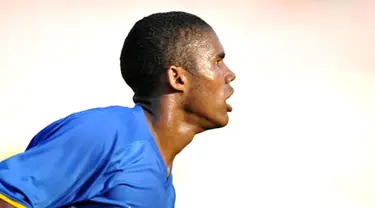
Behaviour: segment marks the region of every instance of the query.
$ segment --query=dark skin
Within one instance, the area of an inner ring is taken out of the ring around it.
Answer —
[[[11,205],[0,199],[0,208],[15,208],[15,207]]]
[[[139,102],[145,110],[149,125],[168,169],[170,168],[176,155],[180,152],[193,140],[194,136],[204,131],[212,129],[226,126],[229,120],[228,113],[233,109],[225,101],[235,92],[229,83],[235,79],[235,74],[228,68],[224,62],[225,53],[220,41],[215,32],[211,30],[206,35],[205,46],[197,48],[194,55],[196,64],[196,73],[192,74],[183,68],[171,65],[166,73],[164,89],[164,94],[161,96],[145,98],[146,102]]]
[[[190,72],[186,69],[173,65],[169,67],[164,77],[162,86],[157,93],[159,96],[147,97],[139,97],[135,96],[135,102],[141,105],[145,111],[149,126],[158,146],[164,161],[168,169],[168,175],[170,175],[170,170],[175,156],[185,148],[193,139],[195,135],[210,129],[220,128],[226,126],[229,120],[228,114],[233,108],[225,102],[232,95],[234,91],[230,84],[235,78],[235,74],[228,68],[224,62],[225,53],[219,39],[214,31],[210,30],[205,32],[203,41],[200,47],[195,50],[193,55],[195,64],[195,68],[194,72]],[[0,201],[0,208],[15,208],[1,200]]]

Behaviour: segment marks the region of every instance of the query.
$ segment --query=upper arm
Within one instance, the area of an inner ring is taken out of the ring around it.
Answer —
[[[97,117],[89,117],[72,118],[62,121],[63,123],[54,127],[38,136],[43,138],[39,145],[34,146],[23,153],[14,156],[0,163],[0,196],[5,196],[12,201],[23,205],[26,207],[47,207],[51,206],[58,207],[71,202],[81,197],[82,191],[81,189],[92,182],[105,170],[107,161],[116,140],[117,135],[115,127],[109,123]]]

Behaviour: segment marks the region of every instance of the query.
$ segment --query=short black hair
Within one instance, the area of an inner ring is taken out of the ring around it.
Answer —
[[[160,84],[161,76],[171,65],[175,65],[187,68],[188,71],[191,63],[190,56],[196,44],[197,40],[206,32],[212,30],[211,26],[201,18],[194,14],[178,11],[155,13],[145,17],[135,23],[125,39],[120,58],[120,65],[122,77],[135,94],[139,96],[150,96]]]

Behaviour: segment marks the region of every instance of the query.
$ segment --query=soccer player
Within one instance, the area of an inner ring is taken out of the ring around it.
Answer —
[[[164,12],[152,14],[136,22],[125,40],[120,59],[122,77],[134,93],[133,100],[135,105],[131,107],[111,106],[91,109],[74,113],[52,123],[35,135],[24,152],[0,162],[0,208],[9,207],[31,207],[35,208],[76,207],[174,208],[175,196],[171,173],[173,160],[178,153],[192,141],[195,135],[204,131],[226,126],[228,122],[228,113],[233,109],[225,101],[234,93],[230,84],[236,77],[224,62],[225,51],[212,27],[198,16],[183,12]]]

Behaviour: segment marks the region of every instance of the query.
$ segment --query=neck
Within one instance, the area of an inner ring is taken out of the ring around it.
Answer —
[[[159,150],[169,171],[174,159],[178,153],[182,151],[193,139],[195,135],[203,131],[204,130],[197,125],[196,118],[188,113],[181,107],[177,105],[177,102],[174,102],[170,95],[166,95],[161,97],[142,99],[138,98],[135,100],[137,104],[141,105],[144,110],[151,131],[158,146]]]

